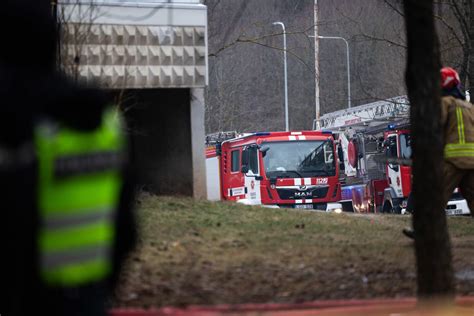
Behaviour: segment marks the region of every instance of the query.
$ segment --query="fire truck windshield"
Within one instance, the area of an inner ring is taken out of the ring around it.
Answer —
[[[263,161],[266,174],[268,178],[276,177],[281,178],[297,178],[306,177],[329,176],[335,176],[336,170],[333,141],[327,140],[325,141],[300,141],[270,142],[262,143],[262,148],[268,148],[263,156]]]

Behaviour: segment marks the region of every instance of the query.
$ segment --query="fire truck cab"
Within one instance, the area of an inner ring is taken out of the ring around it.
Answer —
[[[301,131],[297,132],[271,132],[244,134],[230,133],[220,133],[207,136],[207,153],[206,151],[208,198],[212,200],[229,200],[249,205],[329,211],[342,212],[342,206],[339,202],[341,195],[341,189],[339,183],[339,173],[340,169],[334,137],[331,132],[317,131]]]
[[[403,214],[406,212],[407,200],[412,188],[411,177],[411,166],[407,165],[387,162],[386,165],[386,175],[388,186],[384,191],[384,199],[381,211],[385,213],[394,213]],[[405,127],[401,128],[396,128],[392,125],[384,134],[384,148],[385,156],[399,161],[405,161],[412,158],[411,139],[410,130]],[[457,188],[448,202],[445,210],[447,215],[469,215],[470,211],[466,201]]]
[[[385,164],[386,168],[386,176],[388,187],[384,189],[384,199],[381,211],[385,213],[401,213],[402,208],[406,207],[406,202],[411,190],[411,166],[389,162]],[[390,127],[384,133],[383,151],[386,157],[394,159],[403,159],[408,160],[412,158],[410,131],[404,128],[396,129]]]

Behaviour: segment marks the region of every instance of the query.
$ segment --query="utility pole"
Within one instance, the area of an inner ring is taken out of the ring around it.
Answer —
[[[320,123],[320,91],[319,87],[320,83],[319,58],[319,32],[318,28],[319,20],[318,15],[319,17],[318,10],[319,12],[318,5],[318,0],[314,0],[314,44],[315,62],[314,60],[315,66],[315,110],[316,114],[315,118],[316,122],[315,128],[319,130],[321,128]]]
[[[286,32],[286,28],[283,22],[274,22],[273,25],[278,25],[282,27],[283,33],[283,42],[284,64],[284,84],[285,106],[285,130],[289,132],[289,120],[288,99],[288,83],[287,62],[287,49]]]

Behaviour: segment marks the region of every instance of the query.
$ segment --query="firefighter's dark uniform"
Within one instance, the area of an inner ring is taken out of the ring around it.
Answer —
[[[473,216],[474,208],[474,106],[468,102],[452,96],[446,96],[442,98],[441,120],[444,131],[445,144],[444,153],[445,160],[444,167],[444,180],[443,205],[447,204],[455,188],[459,187],[464,198],[466,199]]]

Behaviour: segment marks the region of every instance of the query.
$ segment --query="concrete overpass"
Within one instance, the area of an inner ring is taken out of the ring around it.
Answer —
[[[110,90],[125,114],[132,138],[133,158],[138,167],[139,183],[142,188],[156,194],[178,194],[206,198],[204,135],[204,89],[208,82],[207,37],[207,8],[197,0],[143,0],[139,1],[107,0],[62,0],[58,6],[58,16],[61,22],[61,61],[67,72],[79,80],[91,84],[99,84],[102,88]]]

